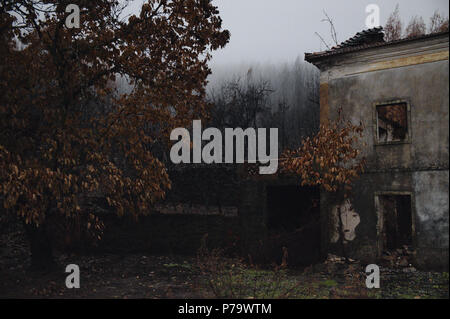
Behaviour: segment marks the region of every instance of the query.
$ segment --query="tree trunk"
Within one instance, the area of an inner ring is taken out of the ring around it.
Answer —
[[[39,228],[34,225],[25,225],[26,233],[30,244],[31,256],[31,270],[40,271],[50,271],[56,269],[56,264],[53,255],[53,251],[50,239],[46,231],[46,227],[42,224]]]

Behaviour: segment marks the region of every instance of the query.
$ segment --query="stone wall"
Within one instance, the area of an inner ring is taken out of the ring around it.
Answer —
[[[231,217],[204,215],[173,215],[153,214],[148,216],[142,217],[137,221],[126,218],[119,218],[115,216],[110,216],[104,221],[107,226],[104,237],[96,249],[104,252],[125,253],[170,254],[180,254],[195,255],[200,247],[203,237],[207,235],[207,243],[210,248],[222,248],[226,250],[231,250],[239,240],[239,225],[237,217]]]
[[[124,253],[139,252],[162,254],[195,254],[199,248],[204,236],[208,235],[207,244],[212,248],[222,248],[226,250],[235,250],[240,240],[240,221],[237,208],[240,197],[240,180],[235,167],[228,165],[188,165],[174,168],[168,172],[172,182],[172,189],[168,192],[165,200],[156,204],[152,212],[147,216],[140,216],[137,221],[127,217],[121,218],[114,215],[108,214],[103,218],[106,226],[104,237],[96,250]]]
[[[351,221],[355,226],[355,236],[346,240],[346,248],[350,253],[351,257],[372,262],[382,255],[380,217],[377,208],[377,197],[386,194],[397,194],[411,196],[413,237],[412,244],[417,251],[416,264],[423,268],[439,268],[448,269],[449,185],[448,181],[449,143],[449,87],[448,34],[436,38],[366,50],[337,57],[321,64],[321,108],[322,122],[337,118],[337,108],[342,107],[344,116],[356,124],[362,122],[365,128],[364,135],[359,146],[367,160],[366,171],[356,183],[353,189]],[[409,135],[407,140],[397,143],[381,144],[376,141],[377,121],[376,104],[391,101],[402,101],[408,104],[408,117]],[[332,215],[333,210],[344,202],[343,198],[322,193],[322,216],[325,223],[322,250],[336,252],[340,251],[335,236],[336,219]]]

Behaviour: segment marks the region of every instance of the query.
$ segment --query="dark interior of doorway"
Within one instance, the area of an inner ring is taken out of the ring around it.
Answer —
[[[383,195],[378,197],[383,216],[383,246],[384,250],[393,250],[405,246],[410,246],[412,243],[412,223],[411,200],[411,195]]]
[[[283,247],[288,248],[288,263],[291,265],[309,265],[318,262],[320,258],[320,189],[312,187],[303,187],[295,185],[287,186],[271,186],[267,187],[267,205],[268,209],[267,222],[267,226],[271,235],[273,250],[277,260],[280,261]]]

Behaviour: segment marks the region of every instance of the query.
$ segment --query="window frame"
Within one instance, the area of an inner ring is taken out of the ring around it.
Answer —
[[[405,144],[409,144],[412,142],[411,119],[411,104],[409,100],[405,99],[393,99],[391,100],[375,102],[373,105],[373,110],[374,132],[374,145],[377,146],[390,145]],[[407,124],[406,137],[404,140],[398,141],[380,141],[379,137],[378,118],[378,107],[384,106],[395,105],[399,104],[405,104],[406,108]]]

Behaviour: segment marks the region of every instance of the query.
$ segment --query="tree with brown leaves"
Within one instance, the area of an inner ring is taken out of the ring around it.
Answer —
[[[52,261],[51,240],[47,235],[54,218],[68,220],[82,220],[85,229],[92,229],[97,237],[102,223],[93,213],[82,208],[88,194],[100,194],[119,215],[129,214],[135,216],[146,213],[154,202],[162,198],[170,184],[164,165],[152,152],[152,144],[168,141],[171,128],[185,125],[206,114],[205,91],[206,77],[211,72],[207,64],[211,57],[211,51],[222,47],[229,41],[229,32],[221,28],[222,22],[217,9],[209,0],[150,0],[143,4],[140,14],[126,19],[121,18],[124,7],[118,0],[80,1],[46,0],[4,0],[0,4],[0,201],[2,212],[16,214],[26,223],[32,246],[32,264],[37,267],[45,267]],[[65,21],[69,14],[64,11],[69,2],[80,6],[81,18],[80,28],[66,28]],[[129,82],[130,92],[119,94],[114,91],[114,83],[119,76]]]
[[[360,156],[360,152],[356,146],[362,136],[363,130],[363,124],[355,125],[343,118],[342,110],[339,110],[339,116],[337,120],[322,124],[319,131],[315,136],[305,138],[299,149],[283,151],[281,166],[285,172],[299,176],[301,186],[318,186],[329,192],[336,192],[340,190],[350,191],[352,183],[364,169],[365,158]]]
[[[300,148],[283,152],[281,164],[282,171],[299,177],[301,186],[312,186],[319,187],[327,192],[337,193],[341,192],[346,199],[349,196],[351,191],[353,182],[364,171],[365,159],[358,148],[364,129],[363,124],[356,125],[349,121],[344,119],[342,109],[338,109],[338,119],[321,124],[319,132],[315,136],[304,139]],[[343,236],[340,236],[340,242],[343,254],[347,262],[347,257],[346,248],[344,244]],[[344,232],[341,214],[339,214],[340,232]]]

